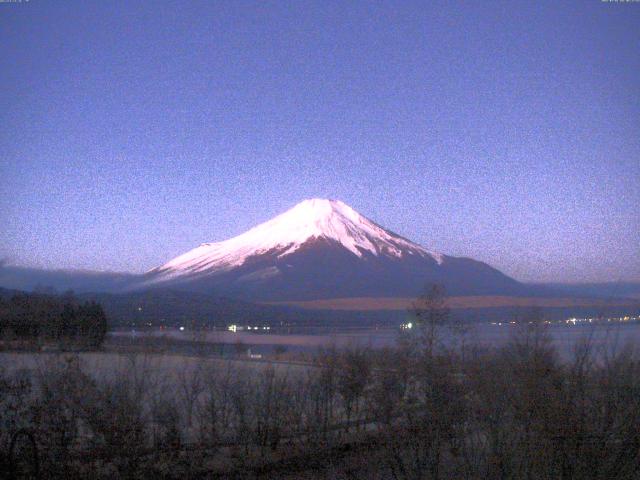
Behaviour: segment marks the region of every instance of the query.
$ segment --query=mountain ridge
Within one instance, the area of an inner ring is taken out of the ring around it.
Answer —
[[[275,300],[306,300],[346,296],[380,296],[417,295],[428,283],[441,283],[453,294],[524,294],[525,286],[485,263],[466,258],[450,256],[431,251],[379,225],[340,201],[315,198],[303,201],[281,214],[235,237],[221,242],[205,243],[146,273],[140,288],[162,285],[172,285],[191,290],[216,291],[254,301]]]
[[[146,273],[156,280],[187,274],[195,275],[209,271],[222,271],[241,266],[250,257],[262,254],[277,253],[278,257],[284,257],[294,252],[307,242],[322,238],[336,241],[359,258],[368,253],[375,255],[402,256],[403,254],[429,256],[438,263],[442,263],[442,255],[428,250],[409,240],[385,229],[357,212],[341,201],[314,198],[303,201],[287,211],[233,238],[221,242],[205,243]]]

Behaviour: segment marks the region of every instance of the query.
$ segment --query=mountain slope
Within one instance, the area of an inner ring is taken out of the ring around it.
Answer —
[[[204,244],[147,273],[141,286],[172,285],[185,289],[228,294],[254,300],[295,300],[363,296],[417,295],[427,283],[443,283],[451,294],[522,294],[526,290],[523,285],[485,264],[471,259],[454,257],[432,252],[376,224],[340,201],[319,199],[306,200],[279,216],[227,241]]]
[[[309,241],[322,239],[336,242],[357,257],[362,257],[366,254],[400,257],[404,255],[418,255],[431,258],[438,262],[442,261],[442,256],[428,251],[416,244],[385,230],[340,201],[314,199],[304,201],[285,213],[248,231],[241,235],[220,243],[206,243],[149,272],[163,279],[188,275],[200,275],[213,272],[218,273],[242,266],[248,258],[266,254],[275,254],[278,259],[296,252]]]

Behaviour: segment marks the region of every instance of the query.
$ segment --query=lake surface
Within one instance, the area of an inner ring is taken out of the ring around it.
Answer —
[[[233,332],[227,331],[194,331],[174,329],[154,330],[118,330],[110,333],[111,340],[121,344],[130,341],[139,341],[145,337],[162,338],[179,341],[219,344],[238,349],[251,348],[253,353],[272,353],[278,348],[284,348],[288,351],[315,351],[321,348],[339,348],[356,347],[383,348],[395,345],[400,335],[399,329],[385,328],[375,329],[367,328],[362,330],[316,334],[255,333],[246,331]],[[545,330],[562,356],[570,356],[577,345],[588,340],[597,348],[617,349],[629,345],[634,347],[640,345],[640,322],[606,322],[597,324],[583,324],[573,325],[559,324],[545,325]],[[464,336],[465,342],[488,348],[499,347],[508,343],[523,326],[504,323],[500,324],[472,324]],[[452,341],[454,337],[445,334],[445,341]]]

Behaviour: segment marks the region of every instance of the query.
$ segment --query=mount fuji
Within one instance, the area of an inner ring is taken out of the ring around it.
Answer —
[[[236,237],[217,243],[205,243],[146,273],[139,288],[168,287],[226,295],[256,301],[316,300],[334,298],[415,296],[431,283],[441,283],[451,295],[517,295],[526,293],[527,287],[484,263],[468,258],[454,257],[431,251],[384,228],[360,214],[340,200],[311,199],[303,201],[284,213]]]

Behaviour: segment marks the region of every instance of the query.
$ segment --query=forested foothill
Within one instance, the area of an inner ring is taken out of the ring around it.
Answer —
[[[16,292],[11,295],[0,296],[0,348],[5,350],[26,349],[94,349],[100,347],[107,333],[107,318],[100,304],[91,301],[83,302],[79,300],[70,292],[60,295],[37,293]]]

